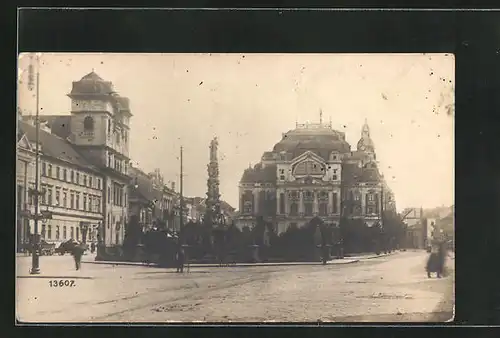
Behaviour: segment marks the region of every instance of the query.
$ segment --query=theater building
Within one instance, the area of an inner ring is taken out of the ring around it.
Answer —
[[[240,181],[239,188],[240,213],[234,223],[241,228],[246,226],[253,227],[258,216],[275,224],[276,233],[284,232],[290,226],[302,227],[315,217],[321,217],[327,224],[338,225],[342,216],[361,220],[369,227],[381,222],[381,206],[396,207],[393,203],[394,198],[378,169],[374,144],[370,137],[370,131],[367,122],[362,126],[361,137],[354,152],[342,132],[332,129],[331,122],[326,124],[320,123],[297,124],[295,129],[282,134],[282,139],[274,145],[273,149],[264,153],[259,163],[245,170]]]

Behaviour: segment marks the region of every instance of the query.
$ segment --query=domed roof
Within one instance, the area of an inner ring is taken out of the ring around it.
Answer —
[[[358,141],[357,146],[357,150],[366,151],[374,151],[374,144],[370,137],[367,138],[363,137]]]
[[[307,151],[311,151],[317,154],[327,160],[332,151],[337,151],[340,153],[350,152],[350,145],[345,140],[344,134],[342,133],[327,127],[313,127],[298,128],[291,130],[284,134],[282,140],[275,144],[273,148],[273,152],[283,152],[292,153],[294,158]]]
[[[114,93],[112,82],[103,80],[99,75],[93,71],[88,74],[84,76],[78,81],[74,81],[72,84],[72,88],[70,96],[89,95],[100,95],[110,95]]]
[[[80,81],[90,80],[91,81],[104,81],[100,76],[93,71],[92,72],[82,77]]]

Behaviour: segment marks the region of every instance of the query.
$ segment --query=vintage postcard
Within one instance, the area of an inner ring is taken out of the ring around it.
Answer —
[[[18,323],[214,322],[218,323],[303,322],[445,322],[454,318],[454,94],[455,62],[453,54],[179,54],[23,53],[19,55],[18,80],[16,196],[16,312]]]

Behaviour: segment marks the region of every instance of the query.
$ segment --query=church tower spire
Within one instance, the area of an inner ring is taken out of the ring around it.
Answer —
[[[362,127],[361,136],[360,140],[358,142],[357,146],[357,150],[369,153],[374,153],[375,150],[374,147],[373,141],[371,140],[370,133],[370,129],[366,118],[365,117],[365,121]]]
[[[362,128],[362,132],[361,134],[362,138],[370,138],[370,129],[366,117]]]

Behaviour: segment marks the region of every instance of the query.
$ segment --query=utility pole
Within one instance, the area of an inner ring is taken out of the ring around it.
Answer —
[[[184,218],[183,220],[184,212],[184,207],[183,186],[183,148],[181,145],[180,150],[180,204],[179,202],[180,210],[180,219],[179,244],[182,245],[181,236],[182,231],[184,226]]]
[[[384,183],[382,180],[381,187],[381,193],[380,204],[381,202],[380,211],[380,223],[382,235],[381,238],[383,245],[384,252],[388,249],[388,245],[387,241],[389,240],[385,237],[387,237],[387,233],[385,232],[384,225]]]
[[[40,127],[39,118],[39,81],[40,77],[39,70],[39,57],[40,56],[36,55],[36,61],[37,65],[36,74],[36,104],[35,127],[35,137],[36,141],[35,156],[35,189],[31,192],[34,194],[35,202],[35,211],[33,216],[34,222],[34,236],[33,240],[32,261],[32,267],[29,274],[40,274],[39,261],[39,256],[40,242],[38,234],[39,206],[39,196],[40,192],[39,185],[39,131]],[[30,63],[30,77],[32,77],[32,66]]]

